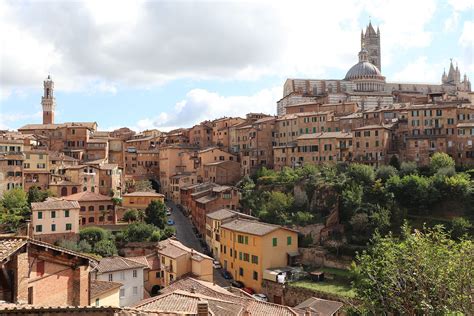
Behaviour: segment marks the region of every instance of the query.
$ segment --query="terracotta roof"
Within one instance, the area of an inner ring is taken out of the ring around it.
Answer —
[[[134,257],[126,257],[127,259],[132,260],[145,266],[147,267],[145,268],[150,268],[150,266],[149,261],[148,261],[146,256],[138,256]]]
[[[385,129],[389,129],[389,127],[381,125],[366,125],[368,126],[364,126],[357,128],[353,129],[356,130],[361,130],[374,129],[378,129],[382,128]]]
[[[99,167],[100,170],[111,170],[117,168],[118,168],[118,164],[104,163],[105,164],[101,164]]]
[[[24,245],[28,242],[26,239],[11,237],[13,238],[1,238],[0,236],[0,262],[12,255],[14,253]]]
[[[76,201],[69,201],[59,198],[50,198],[52,197],[48,198],[43,202],[37,202],[31,203],[31,207],[32,211],[43,210],[52,210],[73,209],[79,209],[80,207],[79,203]]]
[[[159,193],[153,192],[138,191],[138,192],[127,193],[122,195],[123,196],[131,196],[146,197],[150,196],[157,197],[164,197],[164,195]]]
[[[89,129],[93,129],[97,126],[97,122],[66,122],[68,123],[54,124],[28,124],[18,129],[19,130],[32,130],[51,129],[55,129],[65,127],[85,127]]]
[[[212,258],[185,246],[180,242],[173,239],[169,238],[159,242],[158,247],[158,253],[166,256],[172,258],[177,258],[187,254],[191,254],[192,253],[203,258],[210,259],[212,260]]]
[[[326,316],[331,316],[335,314],[343,305],[343,303],[336,301],[326,300],[314,297],[311,297],[301,303],[294,308],[296,308],[304,310],[308,308],[312,311],[317,312],[317,315]]]
[[[256,219],[255,217],[236,211],[224,208],[207,214],[206,216],[212,219],[217,220],[222,220],[230,218],[239,216],[251,219]]]
[[[96,263],[96,259],[87,255],[61,247],[34,239],[31,239],[25,236],[13,237],[6,237],[0,236],[0,261],[3,260],[11,255],[27,243],[46,248],[63,253],[69,254],[73,256],[82,258],[88,260],[93,263]]]
[[[242,314],[243,307],[228,301],[218,299],[200,294],[178,290],[173,292],[161,295],[139,303],[135,308],[146,311],[152,311],[166,313],[189,314],[197,315],[198,303],[203,302],[207,302],[209,311],[211,315],[228,316],[237,316]]]
[[[222,192],[233,188],[231,186],[219,185],[221,186],[217,186],[212,189],[213,192]]]
[[[73,200],[81,202],[82,201],[111,201],[111,197],[92,192],[88,191],[85,191],[67,196],[64,197],[64,199],[71,201]]]
[[[97,267],[98,272],[101,273],[116,271],[132,269],[139,269],[148,267],[146,265],[130,259],[118,256],[108,257],[101,259]]]
[[[211,298],[217,299],[221,301],[231,302],[234,304],[242,307],[241,311],[248,310],[252,316],[294,316],[298,315],[297,311],[289,307],[261,301],[246,297],[245,295],[236,295],[221,287],[212,283],[194,279],[190,277],[178,280],[161,290],[161,293],[166,294],[171,294],[180,290],[189,292],[194,291],[194,294],[199,294]],[[244,313],[233,314],[236,315],[241,315]],[[148,301],[151,301],[155,298],[152,298]]]
[[[116,289],[120,288],[123,284],[122,283],[106,281],[95,280],[91,280],[90,285],[90,294],[91,298],[94,298],[102,294],[110,291]]]
[[[200,198],[196,199],[196,202],[203,204],[205,204],[214,200],[217,199],[217,196],[207,195],[205,196],[204,196]]]
[[[265,223],[244,219],[235,219],[224,224],[220,227],[222,228],[254,235],[263,236],[273,231],[280,229],[284,229],[289,230],[288,228],[276,225]]]

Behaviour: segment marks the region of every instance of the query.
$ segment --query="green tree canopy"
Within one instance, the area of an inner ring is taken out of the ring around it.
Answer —
[[[42,202],[46,200],[49,197],[55,195],[49,190],[42,190],[37,186],[33,186],[29,188],[27,195],[27,200],[29,204],[36,202]]]
[[[113,240],[107,239],[97,242],[94,246],[94,250],[93,248],[94,253],[99,255],[103,257],[108,257],[112,256],[117,255],[117,249],[115,244]]]
[[[138,217],[138,211],[135,209],[131,209],[126,211],[125,212],[123,216],[123,220],[130,223],[131,222],[137,221]]]
[[[86,227],[82,229],[81,229],[79,234],[80,240],[84,240],[86,241],[93,247],[99,242],[103,240],[108,240],[110,237],[110,233],[106,230],[102,228],[98,227]]]
[[[455,166],[455,161],[448,154],[441,152],[436,152],[430,159],[430,168],[433,173],[436,173],[439,169],[444,168],[454,168]]]
[[[29,217],[30,211],[29,205],[27,199],[26,193],[20,188],[16,188],[4,192],[2,199],[0,201],[0,223],[7,225],[12,231],[17,230],[21,222],[25,220]]]
[[[158,233],[160,233],[156,227],[153,225],[140,222],[136,222],[131,224],[127,226],[127,228],[124,233],[125,240],[129,242],[135,242],[148,241],[153,235],[155,231],[158,231]]]
[[[355,163],[352,163],[347,170],[347,174],[350,179],[354,182],[360,184],[370,185],[375,179],[375,173],[373,167],[367,165]]]
[[[402,162],[400,166],[400,176],[404,176],[418,173],[418,169],[416,163],[414,162]]]
[[[443,228],[439,226],[421,231],[412,232],[408,226],[404,226],[401,238],[397,238],[391,235],[384,237],[376,235],[370,248],[357,256],[356,261],[352,268],[355,278],[353,284],[358,298],[363,302],[363,306],[373,315],[385,315],[390,312],[399,315],[445,315],[451,313],[463,313],[471,316],[474,312],[472,303],[474,283],[474,246],[472,241],[464,240],[457,242],[451,240]]]
[[[154,200],[149,204],[145,210],[145,222],[149,224],[151,224],[163,230],[166,226],[167,221],[166,212],[166,208],[165,204],[160,201]]]
[[[384,166],[380,166],[376,171],[376,178],[381,180],[384,182],[388,180],[389,178],[398,174],[398,170],[394,167],[390,165],[382,165]]]

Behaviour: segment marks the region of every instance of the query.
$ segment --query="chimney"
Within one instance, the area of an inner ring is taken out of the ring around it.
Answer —
[[[310,316],[312,315],[311,308],[309,307],[307,307],[304,312],[304,316]]]
[[[195,286],[192,286],[190,290],[190,293],[195,293],[196,291],[196,290]]]
[[[24,221],[26,222],[26,236],[29,238],[33,238],[33,234],[31,224],[31,220],[27,219],[29,220]]]
[[[209,311],[208,302],[206,301],[201,301],[197,303],[197,316],[207,316],[209,315]]]

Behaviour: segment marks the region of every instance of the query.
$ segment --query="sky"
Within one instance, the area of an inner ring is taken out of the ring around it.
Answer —
[[[91,0],[48,1],[0,0],[0,129],[16,129],[28,123],[41,123],[41,97],[43,93],[43,80],[50,74],[55,84],[56,122],[97,121],[100,130],[110,130],[126,126],[138,131],[154,128],[164,131],[179,127],[189,127],[201,121],[226,116],[242,116],[249,112],[276,113],[276,103],[282,96],[284,83],[287,78],[342,79],[349,68],[357,62],[360,48],[360,32],[370,22],[381,31],[382,74],[391,82],[440,83],[443,68],[448,69],[451,58],[469,78],[474,79],[474,13],[472,0],[416,0],[294,1],[196,1]]]

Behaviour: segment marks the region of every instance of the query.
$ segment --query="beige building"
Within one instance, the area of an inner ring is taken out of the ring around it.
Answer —
[[[220,161],[208,163],[204,165],[204,171],[203,182],[212,182],[221,185],[235,185],[241,178],[240,163],[236,161]]]
[[[41,241],[45,241],[50,243],[54,243],[63,239],[76,240],[79,232],[79,212],[80,206],[77,201],[69,201],[59,198],[54,198],[50,197],[46,201],[33,203],[31,204],[32,214],[31,218],[34,238]]]
[[[94,280],[90,280],[90,302],[91,306],[97,306],[95,307],[105,306],[120,307],[120,288],[122,285],[122,283],[106,281]]]
[[[31,150],[24,152],[25,156],[23,163],[24,185],[24,190],[28,191],[30,187],[35,186],[39,187],[42,191],[47,189],[50,181],[50,174],[49,155],[46,150]]]
[[[197,181],[197,176],[195,172],[183,172],[185,173],[181,173],[171,176],[170,179],[171,198],[173,202],[177,204],[181,204],[181,196],[180,192],[181,188],[191,185],[195,184],[199,181]]]
[[[186,275],[192,275],[193,277],[204,281],[213,282],[213,260],[212,258],[185,246],[177,240],[170,239],[159,242],[157,251],[160,259],[162,286],[166,287],[176,280],[181,278]]]
[[[153,201],[159,201],[164,203],[164,195],[159,193],[153,192],[134,192],[130,193],[122,194],[122,206],[126,208],[145,209]]]
[[[354,161],[371,165],[376,167],[388,163],[390,158],[389,153],[393,152],[392,147],[392,133],[389,126],[379,125],[370,125],[355,129],[353,135],[353,153]]]

